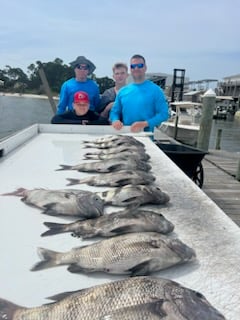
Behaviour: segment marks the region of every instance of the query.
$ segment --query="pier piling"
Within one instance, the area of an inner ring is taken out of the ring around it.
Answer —
[[[202,115],[200,123],[200,128],[199,132],[198,137],[197,147],[205,151],[208,151],[209,144],[212,125],[213,113],[216,101],[216,96],[215,92],[211,89],[210,89],[204,94],[203,98]]]

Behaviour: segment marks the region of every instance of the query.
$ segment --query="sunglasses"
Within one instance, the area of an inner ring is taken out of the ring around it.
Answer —
[[[76,68],[82,70],[88,70],[88,66],[87,65],[83,65],[80,64],[76,65],[75,69]]]
[[[130,65],[131,69],[135,69],[138,68],[140,69],[144,67],[144,63],[138,63],[136,64],[132,64]]]

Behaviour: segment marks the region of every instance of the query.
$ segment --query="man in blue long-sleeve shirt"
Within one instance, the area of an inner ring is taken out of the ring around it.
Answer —
[[[99,88],[97,84],[92,80],[87,78],[95,69],[95,65],[91,61],[87,59],[83,56],[76,57],[78,58],[69,64],[74,68],[75,78],[72,78],[64,82],[61,88],[60,94],[60,98],[59,103],[57,109],[57,114],[62,114],[66,111],[73,110],[73,102],[74,94],[79,91],[83,91],[88,93],[90,100],[90,110],[94,111],[98,111],[99,106],[100,102],[100,97]]]
[[[167,120],[169,116],[167,101],[162,89],[151,81],[145,79],[146,68],[146,63],[144,57],[140,55],[134,55],[130,61],[131,72],[134,82],[124,87],[119,91],[110,113],[110,120],[114,129],[120,130],[124,125],[131,126],[131,132],[137,132],[142,130],[147,131],[153,131],[155,126],[157,126],[162,122]]]

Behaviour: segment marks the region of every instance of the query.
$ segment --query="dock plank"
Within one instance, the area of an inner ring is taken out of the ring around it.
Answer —
[[[240,227],[240,182],[235,178],[240,157],[240,153],[234,153],[218,150],[210,150],[208,154],[204,158],[202,162],[203,167],[204,171],[204,182],[202,190]]]

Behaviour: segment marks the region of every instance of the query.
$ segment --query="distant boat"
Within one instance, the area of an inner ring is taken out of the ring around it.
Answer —
[[[197,146],[198,133],[200,128],[199,123],[201,115],[201,103],[194,102],[188,101],[181,101],[179,102],[174,102],[170,103],[171,108],[175,108],[176,112],[172,112],[172,116],[169,120],[162,123],[157,129],[163,132],[172,138],[182,143],[193,146]]]
[[[237,110],[236,109],[236,105],[232,96],[216,96],[216,106],[214,110],[213,117],[213,119],[221,119],[225,120],[229,118],[233,118],[234,115]]]

